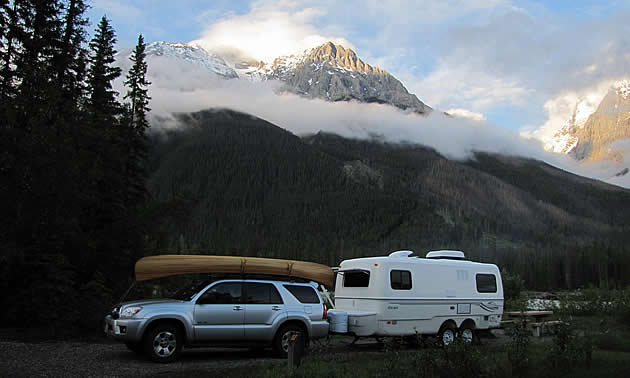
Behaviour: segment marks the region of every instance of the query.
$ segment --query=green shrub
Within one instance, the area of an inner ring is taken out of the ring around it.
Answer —
[[[529,366],[530,331],[526,328],[526,323],[524,321],[516,323],[512,330],[512,338],[507,350],[508,361],[510,362],[511,370],[515,376],[520,376],[525,374]]]
[[[593,349],[592,337],[584,331],[572,328],[570,324],[565,321],[557,327],[557,331],[553,338],[551,345],[549,346],[546,360],[549,365],[554,368],[562,368],[570,371],[576,366],[584,364],[590,367],[591,360]]]
[[[517,274],[512,274],[506,271],[501,274],[503,286],[504,294],[504,299],[507,301],[520,299],[522,293],[525,289],[524,280]]]

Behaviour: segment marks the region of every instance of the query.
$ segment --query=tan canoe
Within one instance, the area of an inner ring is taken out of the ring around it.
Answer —
[[[160,255],[144,257],[137,261],[135,268],[136,280],[141,281],[180,274],[199,273],[226,273],[251,274],[278,275],[292,277],[296,277],[313,281],[332,287],[334,283],[334,273],[330,267],[320,264],[310,262],[264,258],[225,256],[190,255]]]

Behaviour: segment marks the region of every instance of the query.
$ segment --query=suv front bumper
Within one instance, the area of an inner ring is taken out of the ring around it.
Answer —
[[[142,323],[143,319],[113,319],[111,315],[107,315],[105,318],[104,332],[109,336],[120,341],[140,341],[140,337],[139,330]]]

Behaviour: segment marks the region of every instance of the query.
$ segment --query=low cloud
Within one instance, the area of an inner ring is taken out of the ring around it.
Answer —
[[[206,27],[200,38],[191,42],[211,51],[221,52],[227,49],[233,55],[235,50],[239,51],[243,57],[247,57],[268,62],[279,56],[294,54],[330,41],[349,47],[354,47],[346,39],[330,35],[323,35],[311,23],[316,19],[326,15],[326,12],[318,8],[307,8],[292,10],[281,10],[277,8],[264,5],[260,5],[253,8],[249,13],[242,15],[230,15]]]
[[[150,90],[153,125],[154,129],[178,126],[172,113],[181,112],[192,112],[210,108],[228,108],[254,115],[299,135],[306,135],[324,131],[351,138],[369,139],[377,135],[390,142],[411,142],[431,147],[448,158],[463,160],[470,158],[473,151],[481,151],[534,158],[571,172],[581,175],[609,181],[624,186],[630,185],[630,176],[615,177],[620,170],[619,166],[602,164],[596,165],[582,165],[567,156],[546,152],[540,140],[522,138],[518,131],[502,128],[482,119],[483,115],[466,109],[453,109],[460,117],[448,116],[437,110],[426,116],[402,111],[392,106],[354,102],[332,102],[316,99],[308,99],[292,94],[278,94],[281,83],[273,81],[253,83],[243,79],[228,80],[220,78],[197,65],[165,56],[150,56],[148,78],[152,83]],[[122,77],[115,82],[115,87],[124,95]],[[120,64],[124,68],[129,68],[122,54]]]
[[[471,111],[467,109],[458,108],[454,108],[446,111],[446,113],[455,117],[458,117],[471,119],[477,121],[484,121],[487,119],[486,118],[483,114]]]

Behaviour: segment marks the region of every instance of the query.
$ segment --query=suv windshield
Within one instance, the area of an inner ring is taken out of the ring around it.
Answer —
[[[201,282],[197,282],[185,287],[184,287],[171,296],[170,298],[178,300],[187,301],[191,300],[193,296],[207,286],[211,282],[208,280]]]

